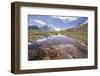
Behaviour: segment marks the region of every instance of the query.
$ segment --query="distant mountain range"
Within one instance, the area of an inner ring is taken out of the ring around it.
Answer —
[[[29,28],[27,29],[32,30],[36,30],[45,32],[49,32],[56,31],[56,30],[53,26],[49,25],[37,26],[39,25],[32,25],[27,27]]]
[[[68,31],[76,31],[79,32],[77,31],[83,32],[87,32],[88,30],[88,24],[83,24],[80,26],[78,26],[74,28],[68,29]]]
[[[28,30],[39,30],[40,32],[40,28],[36,25],[32,26],[28,26]]]
[[[56,29],[53,25],[49,25],[47,24],[45,25],[32,25],[28,26],[28,29],[31,30],[37,31],[48,32],[59,31],[63,29],[57,28]],[[87,25],[88,25],[87,21],[84,22],[78,25],[73,28],[65,29],[63,30],[71,30],[75,31],[76,30],[87,31]]]

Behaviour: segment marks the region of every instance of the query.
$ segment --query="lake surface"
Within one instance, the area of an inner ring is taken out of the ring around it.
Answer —
[[[87,58],[88,56],[87,57],[88,52],[87,47],[85,44],[70,37],[63,35],[57,34],[59,35],[51,35],[47,37],[43,37],[34,42],[30,43],[28,46],[28,51],[29,49],[28,54],[28,60],[43,60],[58,59],[72,59],[83,58]]]

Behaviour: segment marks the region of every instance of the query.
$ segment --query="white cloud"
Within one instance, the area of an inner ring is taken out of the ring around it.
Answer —
[[[44,21],[40,20],[32,20],[35,22],[42,24],[42,25],[46,25],[46,23]]]
[[[88,18],[87,20],[82,24],[87,24],[88,22]]]
[[[74,21],[78,19],[78,17],[71,17],[59,16],[52,16],[53,18],[57,18],[61,20],[66,23],[69,22],[70,22]]]

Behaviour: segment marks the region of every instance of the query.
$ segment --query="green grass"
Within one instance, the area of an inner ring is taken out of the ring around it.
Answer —
[[[67,32],[62,34],[65,35],[77,40],[78,40],[84,43],[85,44],[87,44],[88,37],[87,32]]]
[[[47,32],[35,31],[29,31],[28,34],[28,42],[36,41],[38,39],[44,36],[45,37],[51,35],[57,35],[59,33],[55,32]]]
[[[87,44],[87,36],[88,38],[87,32],[73,32],[67,31],[53,32],[47,32],[47,33],[39,31],[29,31],[28,34],[28,42],[36,41],[37,40],[42,37],[45,37],[51,35],[55,35],[59,34],[68,36],[72,38],[82,42],[86,44]]]
[[[28,34],[28,42],[31,42],[36,40],[45,34],[43,32],[35,31],[29,31]]]

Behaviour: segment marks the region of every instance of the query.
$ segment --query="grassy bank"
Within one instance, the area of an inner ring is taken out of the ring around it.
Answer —
[[[87,35],[88,37],[87,32],[74,32],[66,31],[52,32],[47,32],[33,31],[29,31],[28,34],[28,42],[31,42],[39,39],[40,38],[45,37],[51,35],[55,35],[59,34],[68,36],[72,38],[82,42],[86,44],[87,44]]]
[[[80,41],[87,45],[88,36],[87,32],[67,32],[63,34],[66,35],[72,38]]]

